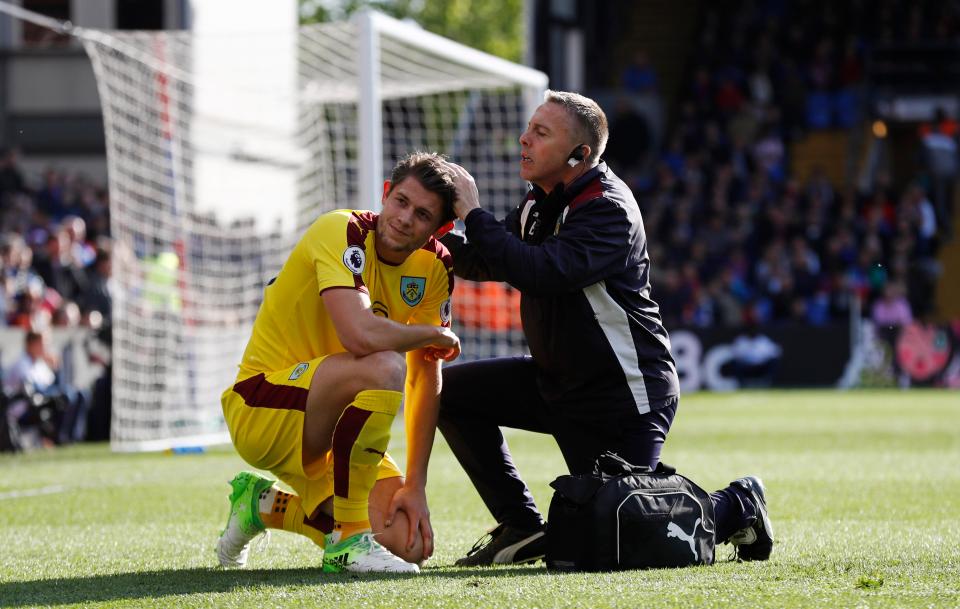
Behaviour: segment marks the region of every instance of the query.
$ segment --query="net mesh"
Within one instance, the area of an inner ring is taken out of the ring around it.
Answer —
[[[349,22],[303,26],[296,37],[295,86],[285,91],[268,77],[257,79],[235,69],[201,70],[197,37],[188,32],[90,32],[83,39],[97,76],[107,136],[115,279],[112,443],[116,449],[150,449],[178,443],[223,441],[227,436],[220,408],[220,394],[232,381],[267,281],[276,273],[299,235],[320,214],[331,209],[358,207],[359,186],[357,25]],[[456,58],[395,39],[386,31],[379,34],[384,172],[411,150],[433,150],[447,154],[475,174],[483,205],[501,218],[521,199],[525,185],[516,176],[517,138],[526,121],[531,90],[503,75],[462,65]],[[526,351],[518,323],[518,295],[505,285],[456,282],[454,321],[467,360]],[[207,167],[219,159],[216,183],[241,190],[261,172],[278,171],[292,176],[292,189],[266,193],[265,207],[293,210],[294,222],[272,222],[227,212],[233,203],[198,194]],[[285,131],[264,112],[225,118],[201,101],[205,88],[216,87],[223,98],[291,107],[292,128]]]

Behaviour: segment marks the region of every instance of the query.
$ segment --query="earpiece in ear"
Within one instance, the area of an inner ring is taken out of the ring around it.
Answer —
[[[579,163],[583,161],[584,157],[584,149],[583,145],[579,145],[573,149],[568,158],[567,162],[570,167],[576,167]]]

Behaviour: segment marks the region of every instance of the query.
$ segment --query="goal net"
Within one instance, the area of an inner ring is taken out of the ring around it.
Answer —
[[[220,409],[220,394],[232,383],[267,281],[274,276],[299,235],[320,213],[337,208],[371,208],[382,180],[398,158],[415,149],[439,151],[461,163],[475,175],[484,206],[501,217],[521,199],[525,187],[517,174],[518,136],[547,83],[543,74],[497,59],[381,15],[368,13],[353,21],[306,26],[294,35],[175,32],[77,32],[94,64],[105,121],[117,296],[114,304],[112,445],[118,450],[155,450],[173,446],[214,443],[229,440]],[[526,348],[518,326],[517,295],[504,285],[458,281],[453,316],[466,359],[523,352]],[[359,117],[380,115],[373,131]],[[378,135],[371,155],[370,133]]]

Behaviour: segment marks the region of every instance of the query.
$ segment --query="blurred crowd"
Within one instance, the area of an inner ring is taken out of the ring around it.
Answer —
[[[106,189],[79,176],[70,176],[52,169],[46,171],[38,184],[30,184],[19,165],[17,150],[0,150],[0,260],[3,280],[0,286],[0,325],[24,329],[23,352],[2,372],[4,424],[12,423],[15,428],[5,427],[0,434],[0,444],[18,443],[16,422],[40,432],[42,437],[35,439],[46,443],[64,443],[103,433],[87,434],[86,417],[96,406],[96,387],[74,387],[68,364],[52,347],[50,333],[52,329],[89,328],[92,336],[107,336],[110,328],[113,285],[111,277],[111,243],[109,229],[109,209]],[[104,349],[90,348],[87,357],[103,359]]]
[[[54,327],[71,327],[81,325],[99,327],[110,318],[111,242],[109,232],[109,211],[106,188],[90,183],[81,176],[69,176],[52,169],[46,171],[41,184],[29,186],[18,164],[16,150],[6,150],[0,155],[0,259],[2,263],[3,281],[0,297],[0,320],[6,325],[41,331]]]
[[[837,190],[820,167],[803,181],[790,174],[788,145],[813,129],[849,129],[864,119],[858,116],[867,50],[873,45],[901,40],[956,41],[960,32],[960,11],[955,3],[881,1],[838,3],[822,0],[790,3],[771,0],[729,11],[720,2],[707,5],[695,57],[676,105],[678,114],[661,150],[648,160],[615,143],[633,137],[617,131],[623,126],[637,132],[620,107],[613,115],[608,160],[635,191],[642,208],[655,267],[654,294],[668,327],[763,324],[794,321],[816,325],[848,318],[854,294],[877,322],[900,324],[931,313],[938,272],[936,252],[947,221],[948,202],[931,200],[940,189],[928,166],[906,185],[896,188],[890,175],[879,170],[866,187]],[[637,53],[620,80],[624,93],[655,91],[657,79],[645,54]],[[957,132],[944,133],[941,116],[925,128],[935,131],[956,160]],[[956,164],[946,182],[956,180]]]

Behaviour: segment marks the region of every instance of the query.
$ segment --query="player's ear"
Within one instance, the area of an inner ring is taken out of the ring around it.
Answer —
[[[391,181],[389,180],[385,180],[383,186],[382,202],[384,202],[387,197],[389,190],[390,192],[391,185]]]

